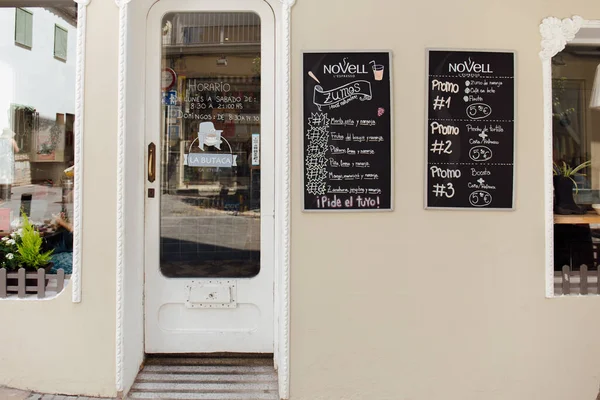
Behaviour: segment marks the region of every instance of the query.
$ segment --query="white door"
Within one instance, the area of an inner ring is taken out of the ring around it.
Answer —
[[[241,352],[273,352],[274,154],[274,17],[271,9],[261,0],[226,1],[176,0],[156,2],[147,16],[146,109],[145,125],[147,150],[146,169],[145,350],[150,353]]]

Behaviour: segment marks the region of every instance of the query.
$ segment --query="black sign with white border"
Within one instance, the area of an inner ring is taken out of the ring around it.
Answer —
[[[309,211],[392,211],[393,168],[392,163],[393,130],[392,105],[391,53],[387,51],[316,51],[303,53],[302,81],[303,85],[303,210]]]
[[[451,209],[514,210],[515,108],[515,52],[508,51],[427,49],[426,142],[426,171],[425,204],[428,209]]]

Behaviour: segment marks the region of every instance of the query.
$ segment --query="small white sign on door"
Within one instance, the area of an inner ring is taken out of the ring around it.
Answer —
[[[256,166],[260,165],[260,135],[258,134],[252,134],[252,157],[251,162],[252,166]]]
[[[237,166],[237,155],[227,154],[198,153],[197,153],[184,154],[184,165],[192,167],[213,167],[230,168],[233,166]]]

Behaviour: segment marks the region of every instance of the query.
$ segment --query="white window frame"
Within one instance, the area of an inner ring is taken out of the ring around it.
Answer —
[[[24,8],[20,7],[15,7],[15,28],[14,39],[15,45],[26,49],[31,50],[33,46],[33,12]],[[18,41],[17,35],[18,25],[18,18],[17,18],[19,11],[29,15],[31,19],[31,23],[30,32],[31,43],[26,43]]]
[[[54,49],[53,53],[55,58],[62,61],[67,61],[68,55],[68,33],[69,33],[68,29],[64,28],[58,24],[54,24]],[[65,51],[64,58],[62,55],[58,55],[56,49],[57,45],[58,31],[60,31],[64,32],[65,36]]]
[[[81,302],[82,291],[81,286],[81,264],[82,234],[82,202],[83,166],[82,159],[84,115],[84,81],[85,73],[84,69],[86,32],[87,6],[91,0],[73,0],[78,7],[76,57],[75,125],[74,130],[74,164],[75,168],[74,181],[74,207],[72,219],[73,223],[73,268],[70,281],[72,288],[72,302],[77,303]],[[29,7],[51,7],[57,5],[73,4],[68,0],[0,0],[0,7],[12,7],[16,8]],[[45,301],[54,299],[56,297],[48,297],[43,299],[31,298],[18,299],[13,297],[0,300],[1,301]]]
[[[539,54],[542,62],[544,119],[544,154],[545,222],[546,233],[545,238],[545,266],[546,276],[545,293],[547,298],[561,297],[563,296],[555,296],[554,289],[554,221],[553,198],[553,162],[552,83],[552,71],[551,58],[564,49],[567,44],[588,44],[595,43],[600,45],[600,20],[585,20],[579,16],[574,17],[561,19],[554,17],[545,18],[540,25],[540,31],[542,38],[541,45],[542,49]],[[575,37],[581,28],[589,28],[598,29],[598,39],[579,39]]]

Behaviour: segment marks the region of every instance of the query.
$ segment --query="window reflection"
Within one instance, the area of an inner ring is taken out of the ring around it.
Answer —
[[[230,13],[174,13],[166,15],[163,21],[163,55],[162,59],[163,79],[163,104],[161,198],[161,271],[166,277],[249,277],[257,275],[260,269],[260,192],[261,178],[260,155],[260,101],[261,97],[260,54],[260,18],[254,13],[234,12]]]
[[[72,271],[72,238],[74,154],[75,94],[75,52],[77,21],[77,4],[48,7],[0,8],[0,149],[0,234],[4,245],[0,249],[0,267],[11,269],[23,267],[29,270],[44,267],[49,274],[61,268],[69,275]],[[41,238],[40,254],[50,254],[50,264],[36,265],[21,255],[22,250],[9,246],[13,239],[18,246],[26,223],[33,225]]]

